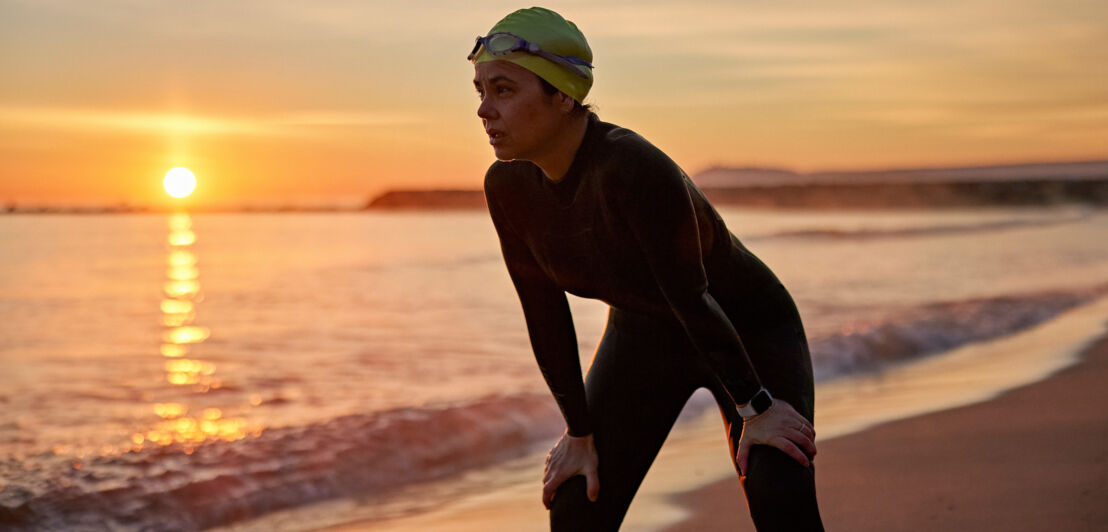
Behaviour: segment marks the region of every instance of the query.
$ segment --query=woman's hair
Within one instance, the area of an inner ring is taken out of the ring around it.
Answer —
[[[590,103],[583,104],[575,99],[573,113],[579,113],[583,112],[592,114],[596,114],[596,108]],[[548,95],[553,95],[561,91],[541,77],[536,75],[541,84],[544,93]]]

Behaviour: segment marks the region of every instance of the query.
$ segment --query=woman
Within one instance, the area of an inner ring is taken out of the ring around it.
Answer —
[[[617,530],[632,498],[687,399],[698,387],[710,388],[718,403],[751,514],[759,530],[822,530],[814,488],[813,383],[807,343],[796,307],[776,276],[729,232],[720,217],[680,168],[663,153],[631,131],[601,121],[582,102],[593,82],[591,49],[577,27],[549,9],[531,8],[509,14],[478,40],[469,58],[475,65],[475,86],[481,101],[478,111],[498,161],[489,168],[483,187],[508,271],[519,296],[536,360],[567,422],[567,430],[547,457],[543,496],[554,530]],[[576,339],[565,292],[605,301],[611,305],[606,329],[583,384]]]

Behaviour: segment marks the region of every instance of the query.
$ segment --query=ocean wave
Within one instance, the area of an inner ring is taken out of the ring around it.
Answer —
[[[266,514],[273,511],[336,497],[368,494],[415,482],[440,478],[468,468],[489,464],[526,452],[535,442],[556,437],[563,427],[560,413],[548,393],[504,396],[491,396],[460,403],[398,409],[371,414],[347,415],[318,424],[270,429],[244,440],[211,442],[189,449],[178,446],[149,447],[115,456],[95,457],[84,460],[46,454],[23,461],[10,459],[0,463],[0,476],[7,482],[0,491],[0,528],[7,530],[200,530]]]
[[[1089,217],[1090,211],[1049,218],[1002,220],[958,225],[953,224],[932,226],[883,229],[822,229],[790,230],[744,238],[748,241],[771,239],[847,239],[853,240],[916,237],[1006,230],[1033,227],[1045,227],[1079,222]]]
[[[952,349],[970,343],[1002,337],[1036,325],[1108,292],[1108,285],[1070,292],[1053,292],[936,303],[901,311],[876,321],[844,324],[840,332],[812,340],[810,344],[816,381],[845,374],[878,371],[886,365]]]
[[[437,257],[415,258],[404,260],[398,260],[382,263],[357,264],[333,268],[334,271],[382,272],[395,271],[409,272],[413,270],[446,271],[454,271],[467,266],[486,264],[502,261],[501,255],[494,253],[473,253],[466,255],[455,255],[447,257]]]

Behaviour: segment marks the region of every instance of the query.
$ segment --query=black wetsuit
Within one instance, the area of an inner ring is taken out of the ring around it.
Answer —
[[[800,318],[792,299],[772,272],[731,234],[709,202],[672,160],[636,133],[590,116],[587,132],[567,174],[558,182],[551,181],[532,162],[494,162],[485,177],[485,194],[509,273],[519,295],[536,360],[564,415],[571,435],[593,434],[599,457],[600,498],[593,504],[586,499],[584,477],[574,477],[558,488],[551,511],[552,530],[617,530],[633,496],[687,399],[698,387],[710,388],[720,406],[733,458],[743,425],[734,403],[748,401],[762,385],[811,421],[813,414],[813,382],[808,348]],[[812,468],[805,468],[774,447],[754,446],[743,485],[753,519],[760,530],[821,530]],[[565,292],[605,301],[611,306],[606,329],[590,366],[586,382],[582,383],[576,336]]]

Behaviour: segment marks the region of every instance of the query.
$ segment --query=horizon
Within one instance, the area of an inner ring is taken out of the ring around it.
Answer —
[[[400,5],[353,4],[341,1],[296,5],[202,1],[185,7],[112,1],[89,5],[73,0],[0,0],[0,65],[8,75],[0,96],[0,202],[6,204],[183,205],[363,203],[389,189],[476,188],[493,157],[475,114],[471,65],[463,59],[475,37],[518,5],[499,1],[473,8],[437,1]],[[1098,89],[1108,83],[1099,50],[1108,49],[1108,34],[1098,28],[1108,14],[1106,4],[1081,0],[1061,9],[1048,2],[979,0],[941,5],[892,5],[871,0],[855,0],[834,6],[748,5],[711,1],[689,3],[553,2],[545,4],[581,27],[594,51],[598,79],[589,98],[603,119],[639,132],[692,174],[717,166],[773,168],[808,173],[1108,160],[1108,96]],[[165,171],[181,165],[195,172],[199,185],[187,201],[171,200],[160,188]]]
[[[0,201],[0,213],[16,213],[90,211],[152,213],[175,212],[183,209],[192,212],[278,212],[284,210],[292,212],[366,210],[369,203],[390,193],[403,192],[439,193],[444,192],[481,192],[480,186],[466,188],[451,186],[441,187],[432,186],[420,188],[389,187],[367,196],[337,196],[329,198],[318,197],[306,199],[262,201],[252,203],[248,201],[200,204],[188,206],[159,203],[131,203],[126,201],[97,203],[20,203],[16,201]],[[840,170],[800,172],[785,167],[723,166],[711,166],[689,175],[695,181],[699,175],[721,171],[754,172],[778,172],[799,176],[815,176],[826,174],[842,177],[851,175],[912,173],[932,171],[941,172],[978,169],[1019,168],[1034,166],[1108,165],[1108,159],[1100,160],[1046,161],[1006,164],[936,167],[904,167],[855,170]],[[1108,179],[1107,174],[1091,179]],[[1060,180],[1073,176],[1058,176]],[[1085,176],[1079,179],[1089,179]]]

